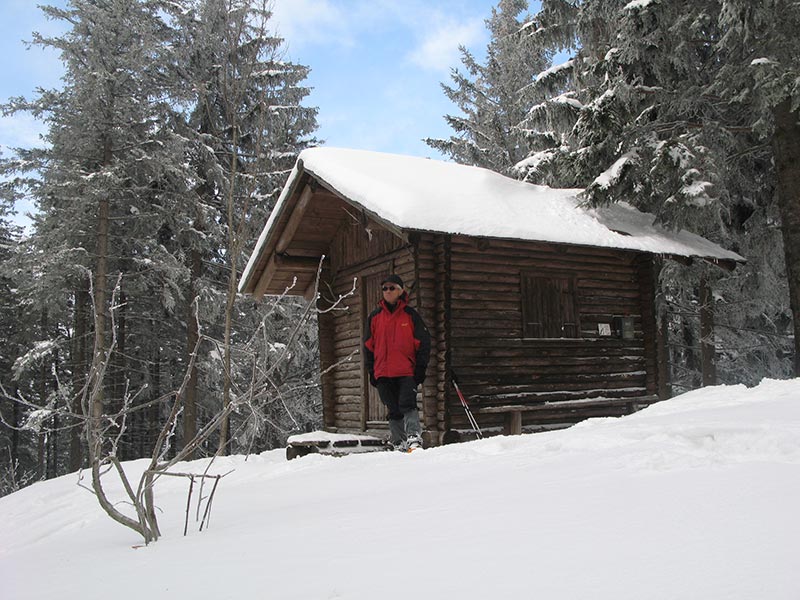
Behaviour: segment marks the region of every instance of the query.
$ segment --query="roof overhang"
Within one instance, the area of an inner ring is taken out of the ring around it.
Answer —
[[[622,202],[599,210],[581,207],[576,199],[579,190],[557,190],[519,182],[482,169],[438,161],[371,152],[316,147],[302,152],[259,238],[240,281],[239,291],[259,298],[266,294],[310,295],[322,265],[321,261],[344,218],[357,219],[365,226],[375,224],[407,241],[409,234],[416,231],[604,247],[650,253],[687,264],[698,258],[729,270],[746,259],[690,232],[670,232],[654,224],[654,217]]]

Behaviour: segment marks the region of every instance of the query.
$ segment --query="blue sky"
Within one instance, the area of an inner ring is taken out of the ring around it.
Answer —
[[[457,110],[442,93],[440,83],[449,81],[450,68],[460,66],[458,45],[463,44],[481,57],[489,40],[484,21],[489,17],[497,0],[296,0],[275,0],[273,27],[286,39],[287,59],[311,67],[312,71],[307,83],[315,89],[306,104],[319,107],[319,138],[329,145],[434,157],[440,156],[420,140],[425,137],[447,137],[451,132],[442,117]],[[61,69],[57,54],[26,46],[22,40],[30,40],[32,31],[48,34],[57,33],[57,25],[45,19],[34,0],[0,0],[0,48],[5,64],[0,82],[0,103],[16,95],[30,96],[37,86],[58,87]],[[0,147],[35,145],[42,129],[40,124],[25,115],[0,119]],[[64,6],[66,0],[53,0],[49,4]]]

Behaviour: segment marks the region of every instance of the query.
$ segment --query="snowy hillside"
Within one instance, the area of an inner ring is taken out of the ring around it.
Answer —
[[[220,482],[209,530],[182,536],[187,482],[168,478],[157,484],[163,540],[143,549],[135,535],[109,520],[73,474],[38,484],[0,500],[0,597],[7,600],[192,598],[202,599],[366,599],[451,598],[483,600],[505,598],[570,599],[800,599],[800,379],[765,382],[753,389],[722,386],[690,393],[625,418],[591,420],[566,431],[515,437],[501,437],[410,454],[379,453],[341,458],[314,456],[286,462],[281,451],[216,461],[214,472],[234,471]],[[181,469],[201,472],[205,463],[200,460]],[[143,468],[143,460],[127,465],[131,471]]]

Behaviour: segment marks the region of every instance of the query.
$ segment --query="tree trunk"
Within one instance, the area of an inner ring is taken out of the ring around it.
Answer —
[[[42,480],[47,478],[47,425],[43,431],[39,431],[37,438],[37,478]],[[42,407],[47,405],[47,384],[49,372],[47,360],[43,359],[39,368],[39,379],[38,383],[39,403]],[[40,318],[41,334],[43,338],[46,338],[47,333],[47,312],[43,308]]]
[[[236,279],[235,258],[231,256],[231,274],[229,279],[228,294],[226,306],[224,339],[223,380],[223,409],[226,413],[220,425],[220,432],[218,450],[217,454],[225,456],[228,452],[228,443],[230,420],[227,411],[231,401],[231,344],[232,318],[236,292]]]
[[[791,100],[786,99],[774,108],[775,130],[773,138],[773,148],[777,177],[779,201],[791,309],[793,314],[795,351],[794,360],[794,375],[800,377],[800,119],[800,114],[791,111]]]
[[[143,430],[143,436],[144,442],[140,456],[146,456],[151,452],[160,428],[160,413],[161,405],[157,403],[147,409],[145,419]],[[161,351],[159,343],[155,343],[151,360],[151,364],[152,400],[162,396],[161,375]],[[156,339],[157,328],[157,324],[154,319],[152,322],[153,338]]]
[[[202,275],[202,252],[197,248],[193,248],[191,252],[191,260],[190,269],[191,277],[187,310],[187,341],[186,364],[190,366],[189,379],[187,383],[184,400],[183,425],[183,444],[184,448],[196,435],[197,431],[197,410],[198,374],[197,361],[192,361],[192,353],[196,351],[199,337],[199,329],[196,300],[199,293],[199,282]],[[203,230],[203,222],[202,213],[199,209],[194,228],[199,231]],[[202,186],[199,193],[202,198],[206,187]],[[194,458],[197,453],[193,452],[189,458]]]
[[[116,312],[116,344],[114,350],[114,363],[113,384],[114,396],[113,400],[114,412],[121,410],[125,407],[126,379],[127,378],[126,367],[126,310],[127,296],[120,288]],[[130,434],[126,432],[120,442],[119,457],[124,460],[129,459]],[[122,417],[126,422],[131,417]]]
[[[717,384],[716,362],[714,336],[714,304],[712,291],[707,276],[701,276],[700,287],[700,337],[702,372],[702,386],[712,386]]]
[[[56,414],[52,418],[51,430],[48,435],[47,479],[58,477],[59,447],[59,440],[60,420]]]
[[[82,278],[75,293],[74,329],[72,366],[74,393],[72,400],[71,411],[74,415],[81,415],[82,411],[79,392],[86,383],[87,353],[87,338],[88,334],[87,321],[87,311],[89,300],[88,282],[86,278]],[[81,433],[82,429],[78,424],[77,416],[74,421],[74,426],[70,427],[69,458],[69,472],[74,472],[81,468],[82,462]]]
[[[105,198],[99,201],[98,212],[96,255],[97,259],[94,281],[94,310],[95,336],[94,357],[91,376],[94,384],[98,386],[98,393],[94,396],[91,411],[92,418],[96,420],[100,419],[104,411],[104,395],[102,391],[102,382],[96,380],[103,375],[99,371],[106,360],[106,311],[107,295],[106,291],[108,267],[107,261],[110,208],[110,201]]]
[[[11,433],[11,460],[12,464],[16,464],[19,460],[20,456],[19,448],[20,444],[20,440],[19,429],[22,424],[22,413],[19,402],[13,401],[15,402],[11,402],[12,408],[12,421],[13,427]],[[15,399],[18,395],[18,385],[16,381],[12,381],[12,394]]]
[[[237,291],[237,261],[241,247],[240,245],[241,237],[237,231],[234,218],[238,165],[238,158],[236,150],[238,141],[237,132],[237,124],[234,118],[232,129],[233,136],[231,146],[234,150],[231,155],[230,162],[230,181],[227,193],[228,256],[230,269],[226,306],[224,338],[223,379],[223,411],[225,415],[220,425],[220,434],[217,455],[227,455],[228,449],[230,420],[228,408],[231,401],[231,346],[232,320]]]

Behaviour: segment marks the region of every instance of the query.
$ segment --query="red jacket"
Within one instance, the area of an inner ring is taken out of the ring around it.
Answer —
[[[408,306],[408,295],[403,293],[393,311],[390,311],[385,301],[381,300],[378,308],[369,315],[365,330],[365,361],[372,381],[383,377],[398,377],[411,376],[421,382],[428,364],[430,349],[430,333],[416,310]]]

